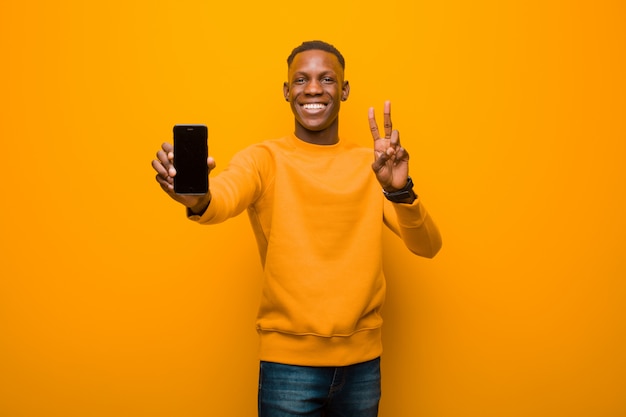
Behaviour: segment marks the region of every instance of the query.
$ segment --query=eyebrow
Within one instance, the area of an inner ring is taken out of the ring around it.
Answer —
[[[336,72],[332,70],[326,70],[322,72],[317,76],[332,76],[333,78],[337,78],[338,76]],[[292,76],[292,77],[301,76],[309,76],[311,75],[307,72],[303,71],[295,71]]]

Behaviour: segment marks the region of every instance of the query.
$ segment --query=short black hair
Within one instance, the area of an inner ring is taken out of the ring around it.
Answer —
[[[345,62],[344,58],[337,48],[330,44],[326,42],[319,40],[314,40],[312,41],[305,41],[299,46],[293,49],[293,50],[287,59],[288,68],[290,66],[294,59],[297,54],[305,51],[312,50],[320,50],[334,54],[337,58],[343,70],[345,70]]]

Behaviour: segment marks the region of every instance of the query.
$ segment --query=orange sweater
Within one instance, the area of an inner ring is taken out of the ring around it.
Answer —
[[[190,216],[192,220],[207,224],[218,223],[247,210],[258,245],[264,272],[262,296],[257,322],[257,329],[260,336],[260,360],[307,366],[343,366],[376,358],[382,353],[381,332],[382,319],[380,313],[385,297],[385,281],[382,268],[382,229],[384,223],[401,237],[409,249],[420,256],[433,257],[440,246],[439,232],[419,200],[411,204],[393,204],[386,200],[372,170],[373,150],[340,141],[337,145],[323,146],[308,144],[292,135],[281,139],[259,143],[239,152],[224,171],[210,180],[212,201],[202,216]]]

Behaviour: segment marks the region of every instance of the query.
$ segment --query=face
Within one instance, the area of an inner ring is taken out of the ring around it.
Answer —
[[[288,70],[288,80],[284,85],[284,95],[290,102],[292,111],[296,120],[296,128],[300,129],[301,133],[312,132],[320,132],[330,128],[337,128],[340,105],[341,101],[347,99],[349,92],[349,84],[343,80],[343,70],[336,56],[329,52],[318,50],[308,50],[296,55]]]

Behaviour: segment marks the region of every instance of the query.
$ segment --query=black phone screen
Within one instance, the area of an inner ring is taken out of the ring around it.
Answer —
[[[174,178],[174,189],[177,194],[206,194],[208,191],[208,169],[207,165],[208,149],[208,128],[204,125],[175,125],[173,130],[174,132],[174,166],[176,170],[176,175]]]

